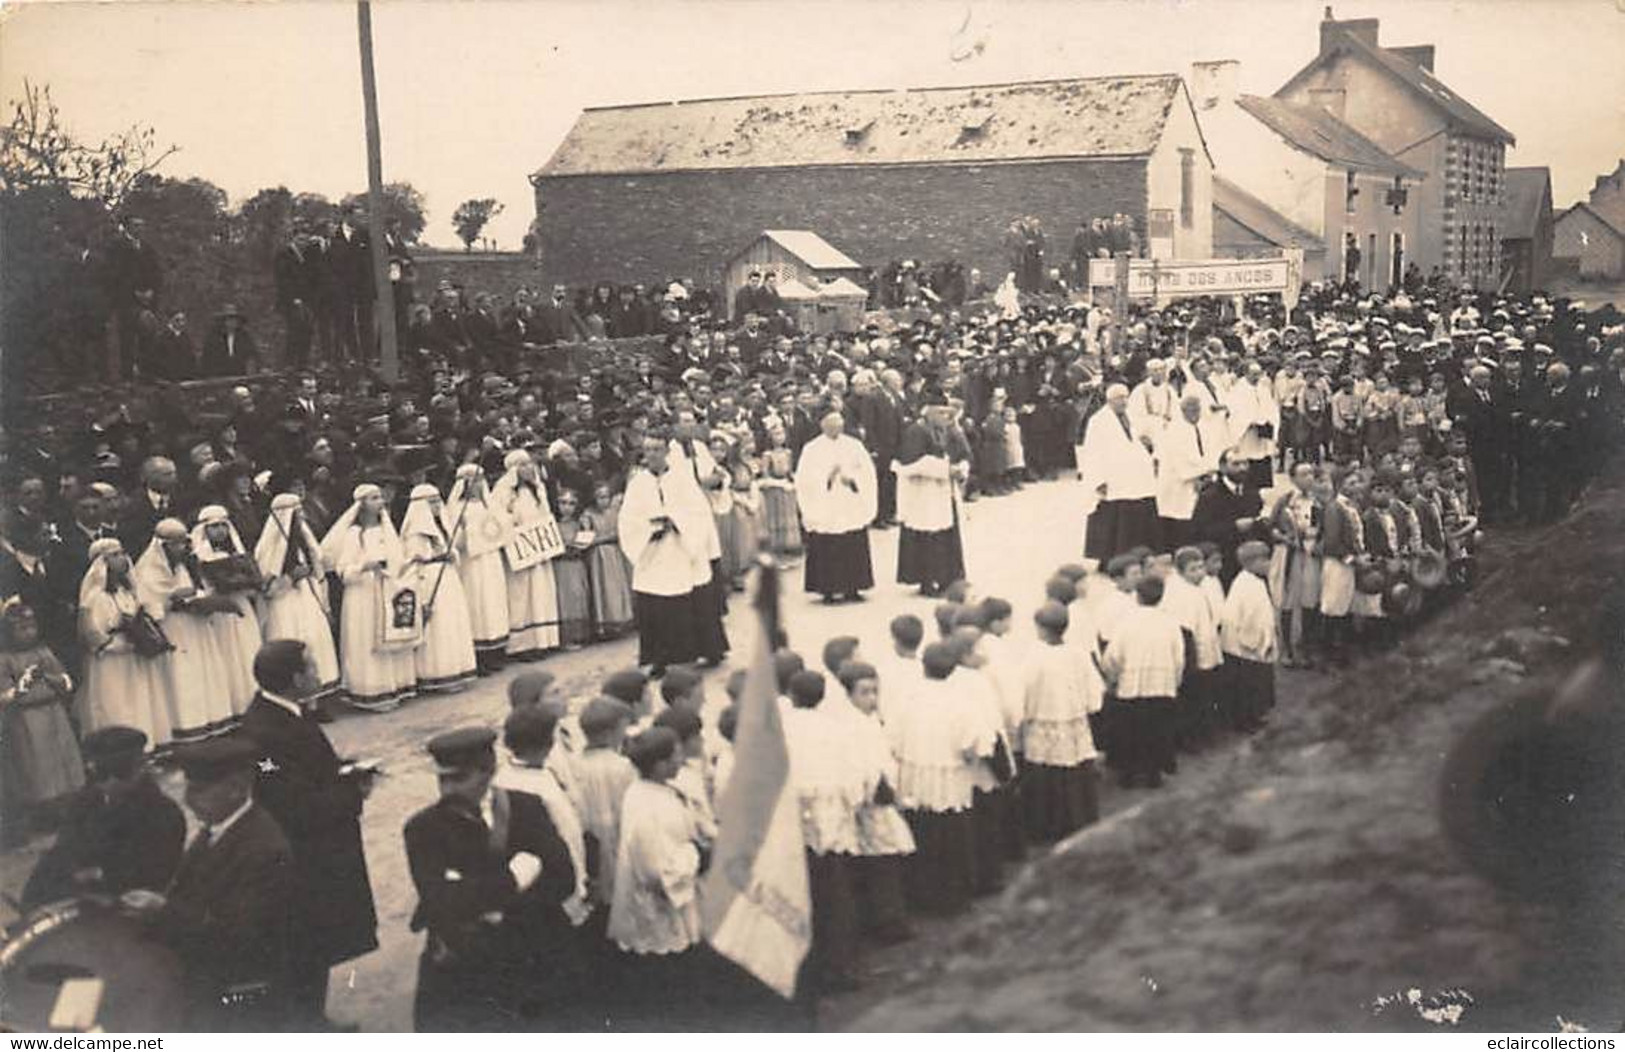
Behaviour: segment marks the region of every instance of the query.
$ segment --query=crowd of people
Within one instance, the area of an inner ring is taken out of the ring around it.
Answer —
[[[675,320],[653,352],[600,343],[582,355],[480,329],[454,297],[438,307],[465,337],[413,344],[394,387],[357,368],[262,377],[229,391],[221,412],[200,412],[171,387],[120,392],[78,420],[39,419],[8,431],[1,555],[7,835],[61,828],[31,902],[84,887],[135,895],[132,907],[174,917],[209,1003],[222,944],[251,947],[222,977],[254,978],[274,993],[246,1000],[320,1019],[329,967],[376,945],[357,822],[372,774],[340,763],[313,722],[276,726],[337,699],[372,712],[561,650],[636,630],[640,660],[587,697],[563,697],[544,668],[514,677],[500,763],[493,730],[463,729],[430,742],[442,793],[405,831],[425,943],[415,1004],[421,1029],[477,1029],[650,1011],[698,1021],[740,990],[701,942],[696,886],[716,839],[715,802],[728,781],[736,707],[707,693],[701,671],[726,660],[725,610],[762,550],[803,560],[803,586],[833,604],[874,588],[870,530],[901,527],[896,579],[938,600],[935,638],[907,614],[879,641],[840,637],[803,656],[782,648],[776,670],[813,891],[813,943],[805,989],[826,993],[852,984],[864,939],[907,939],[912,912],[951,912],[998,886],[1008,863],[1095,820],[1102,764],[1123,788],[1156,788],[1187,751],[1268,720],[1277,665],[1329,667],[1388,645],[1425,610],[1470,584],[1480,528],[1560,517],[1625,431],[1625,341],[1617,319],[1561,300],[1505,298],[1433,286],[1384,298],[1312,286],[1289,316],[1276,301],[1194,301],[1114,319],[1108,309],[1051,298],[872,323],[859,332],[809,338],[753,311],[741,327],[667,295]],[[1056,475],[1080,478],[1087,505],[1082,552],[1023,605],[971,591],[961,532],[968,505]],[[95,855],[142,849],[112,816],[160,805],[142,757],[169,747],[205,829],[199,862],[182,861],[175,817],[128,822],[167,845],[142,864]],[[291,857],[290,878],[230,889],[187,870],[229,843],[261,860]],[[186,896],[261,897],[200,929]],[[284,934],[326,924],[332,935],[306,946]],[[345,923],[312,915],[339,898]]]

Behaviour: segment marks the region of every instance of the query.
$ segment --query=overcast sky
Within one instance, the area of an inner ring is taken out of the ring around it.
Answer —
[[[449,215],[464,198],[494,196],[507,208],[488,231],[505,247],[516,247],[535,209],[526,175],[543,165],[584,105],[819,89],[927,86],[1125,73],[1178,72],[1198,59],[1240,59],[1242,91],[1270,94],[1315,52],[1323,0],[820,0],[551,0],[473,3],[381,0],[373,5],[386,179],[408,179],[428,196],[430,243],[455,244]],[[334,195],[366,186],[354,4],[336,0],[249,3],[123,0],[117,3],[6,3],[0,33],[0,95],[16,99],[24,79],[48,84],[71,127],[87,139],[142,121],[182,149],[163,169],[168,175],[207,177],[238,199],[276,184]],[[1551,165],[1558,208],[1580,198],[1625,152],[1625,0],[1339,0],[1338,18],[1380,17],[1382,44],[1436,43],[1438,76],[1518,137],[1511,165]]]

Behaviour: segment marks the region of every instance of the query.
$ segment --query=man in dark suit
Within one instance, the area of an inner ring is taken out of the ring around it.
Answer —
[[[1462,429],[1469,441],[1469,454],[1477,480],[1484,520],[1491,523],[1503,520],[1508,513],[1508,489],[1511,473],[1508,430],[1510,425],[1501,400],[1492,384],[1493,372],[1487,365],[1478,365],[1469,370],[1467,387],[1451,417]]]
[[[145,767],[146,734],[134,728],[110,725],[87,734],[81,744],[88,783],[70,800],[53,846],[43,855],[30,876],[21,898],[24,909],[87,893],[117,896],[133,889],[159,890],[168,887],[181,857],[187,826],[180,808],[164,794]]]
[[[579,314],[569,301],[567,287],[561,284],[553,286],[550,300],[536,310],[537,330],[533,340],[541,346],[550,346],[560,342],[573,342],[585,339],[587,331],[585,323]]]
[[[1212,542],[1220,548],[1224,561],[1221,579],[1227,589],[1241,568],[1236,554],[1240,544],[1251,539],[1265,540],[1269,534],[1267,524],[1262,521],[1263,507],[1261,493],[1247,481],[1251,463],[1227,450],[1219,458],[1219,478],[1205,485],[1198,495],[1192,518],[1192,532],[1195,540]]]
[[[189,1029],[196,1031],[269,1030],[287,1024],[288,964],[296,877],[291,847],[275,821],[252,797],[257,749],[253,740],[236,733],[177,750],[176,758],[186,778],[185,803],[202,824],[187,846],[166,893],[143,890],[126,891],[122,901],[129,908],[149,917],[155,935],[177,953],[185,975]]]
[[[329,968],[377,948],[376,915],[359,823],[363,803],[371,788],[372,769],[341,764],[308,703],[320,684],[305,644],[296,640],[274,639],[264,643],[253,664],[259,691],[245,713],[239,730],[255,742],[258,752],[254,798],[279,824],[291,845],[295,870],[294,934],[291,943],[289,1006],[311,1028],[325,1027]]]
[[[410,922],[411,931],[427,931],[414,1003],[414,1023],[418,1032],[509,1030],[534,1007],[529,1000],[548,993],[545,976],[530,973],[526,963],[537,959],[539,944],[570,928],[561,907],[576,887],[570,853],[538,797],[491,786],[495,769],[494,730],[467,728],[439,735],[427,745],[439,777],[441,799],[415,814],[404,827],[409,868],[419,899]]]
[[[369,359],[372,353],[372,310],[375,297],[369,236],[356,207],[351,204],[343,208],[329,240],[326,255],[330,280],[330,306],[335,343],[331,351],[333,361]]]
[[[286,334],[285,365],[304,367],[309,363],[313,340],[318,323],[316,312],[318,299],[316,285],[320,279],[316,271],[325,266],[320,245],[304,235],[295,235],[273,256],[273,273],[277,308],[283,319]]]
[[[904,422],[901,406],[876,378],[871,370],[861,369],[854,377],[854,391],[850,398],[854,418],[860,428],[864,443],[874,463],[878,483],[876,527],[888,528],[895,524],[896,502],[896,479],[891,469],[901,437]]]
[[[143,312],[150,312],[162,290],[163,267],[156,250],[144,239],[144,220],[132,216],[123,220],[105,255],[107,297],[116,325],[121,379],[133,378],[141,340],[137,325]]]

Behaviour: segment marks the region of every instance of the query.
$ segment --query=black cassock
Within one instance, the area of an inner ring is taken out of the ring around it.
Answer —
[[[339,777],[340,762],[320,726],[311,719],[298,716],[257,694],[245,713],[238,733],[253,737],[260,750],[254,797],[278,822],[293,848],[298,892],[295,942],[296,964],[324,969],[377,948],[377,920],[360,830],[362,796],[355,780]]]

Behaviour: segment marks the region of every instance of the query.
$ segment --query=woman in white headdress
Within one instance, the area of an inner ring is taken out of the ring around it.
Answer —
[[[167,697],[169,652],[148,656],[139,652],[127,628],[141,609],[131,575],[131,563],[120,542],[110,537],[94,541],[88,550],[89,566],[80,583],[78,605],[80,635],[85,651],[84,682],[77,709],[81,728],[86,733],[109,726],[130,726],[145,732],[151,746],[166,744],[173,736]]]
[[[273,499],[270,514],[256,545],[254,557],[265,585],[261,628],[264,639],[294,639],[303,642],[311,658],[320,685],[315,697],[325,697],[339,689],[340,669],[326,602],[326,586],[320,548],[303,513],[301,498],[291,493],[280,494]]]
[[[482,674],[501,668],[508,642],[510,625],[507,581],[501,548],[512,536],[504,516],[487,501],[485,477],[477,464],[460,465],[441,517],[459,557],[455,566],[462,584],[473,637],[477,665]]]
[[[507,648],[507,656],[521,660],[533,659],[560,645],[560,627],[554,568],[550,559],[544,559],[517,571],[509,564],[507,576],[510,633]],[[515,450],[508,453],[504,462],[505,472],[493,490],[493,504],[509,523],[515,534],[524,533],[536,527],[555,523],[554,515],[535,463],[526,451]]]
[[[217,579],[211,580],[207,571],[200,571],[200,582],[204,595],[215,595],[236,611],[236,616],[216,616],[209,618],[209,628],[214,633],[223,658],[233,712],[239,716],[245,712],[258,689],[253,674],[253,661],[263,642],[258,616],[250,597],[255,592],[226,587]],[[209,505],[200,510],[191,537],[193,551],[200,567],[238,557],[247,558],[247,551],[225,507],[218,505]]]
[[[443,507],[439,491],[427,482],[412,488],[402,528],[402,545],[408,565],[417,571],[424,620],[423,641],[416,651],[416,673],[420,691],[448,691],[460,689],[476,677],[476,665],[473,636],[464,590],[456,567],[457,553],[450,543],[449,530],[443,520]]]
[[[322,557],[340,577],[344,588],[340,628],[340,647],[343,687],[350,704],[370,712],[390,711],[416,692],[415,639],[409,643],[386,643],[382,611],[388,593],[407,571],[402,545],[385,507],[382,491],[374,484],[361,484],[352,491],[353,502],[322,541]]]
[[[167,693],[173,737],[177,740],[193,739],[227,731],[236,723],[226,657],[220,644],[221,633],[210,624],[212,618],[236,616],[221,598],[203,595],[187,529],[181,521],[169,517],[156,523],[152,539],[134,567],[135,591],[147,613],[158,623],[174,648],[167,666]]]

